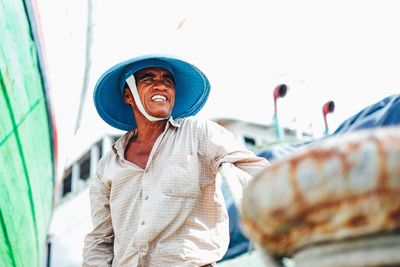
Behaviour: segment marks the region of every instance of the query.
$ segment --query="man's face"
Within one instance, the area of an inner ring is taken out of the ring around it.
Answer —
[[[166,117],[170,115],[174,106],[175,96],[175,88],[174,79],[172,75],[167,70],[160,68],[147,68],[139,71],[134,74],[135,78],[139,96],[146,111],[151,115],[157,117]]]

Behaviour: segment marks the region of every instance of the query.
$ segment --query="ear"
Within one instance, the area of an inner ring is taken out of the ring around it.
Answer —
[[[124,102],[128,104],[132,104],[133,100],[133,96],[131,92],[128,87],[129,86],[125,86],[123,90],[123,98]]]

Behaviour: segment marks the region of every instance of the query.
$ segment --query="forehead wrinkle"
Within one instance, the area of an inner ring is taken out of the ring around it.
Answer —
[[[153,73],[151,72],[148,72],[144,73],[144,74],[140,76],[141,75],[137,75],[140,77],[136,78],[139,80],[150,77],[151,78],[157,76]]]
[[[161,71],[162,71],[162,76],[160,76],[164,79],[171,79],[175,84],[175,80],[173,75],[167,70],[163,68],[146,68],[148,69],[144,69],[137,71],[134,75],[136,80],[142,80],[146,78],[152,78],[156,77],[158,72]],[[143,75],[142,73],[143,71]]]

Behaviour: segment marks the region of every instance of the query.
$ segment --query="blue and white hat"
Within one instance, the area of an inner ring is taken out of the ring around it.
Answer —
[[[210,90],[210,84],[207,78],[201,71],[191,64],[179,59],[168,56],[154,55],[146,55],[128,60],[118,64],[108,70],[101,76],[96,85],[94,91],[94,101],[97,111],[102,119],[110,125],[118,129],[127,131],[137,127],[131,106],[125,103],[123,99],[123,90],[126,80],[136,72],[142,69],[152,67],[159,67],[169,70],[174,77],[175,83],[175,103],[172,112],[172,118],[179,118],[186,117],[197,114],[204,105],[208,98]]]

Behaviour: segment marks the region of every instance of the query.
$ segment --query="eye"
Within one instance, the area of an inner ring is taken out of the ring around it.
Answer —
[[[163,80],[164,83],[168,85],[174,85],[174,83],[172,79],[168,78],[167,78]]]
[[[151,77],[145,77],[141,79],[140,82],[143,83],[149,83],[153,82],[153,78]]]

